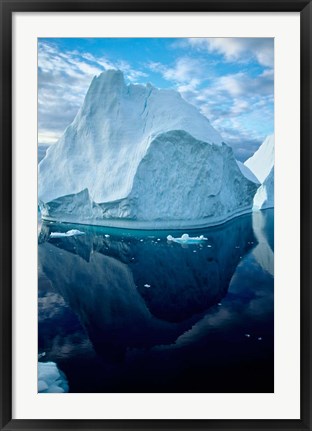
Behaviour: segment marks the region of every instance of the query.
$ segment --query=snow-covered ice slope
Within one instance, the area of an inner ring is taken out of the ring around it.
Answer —
[[[45,157],[39,165],[39,201],[43,218],[92,224],[143,228],[180,227],[217,224],[240,214],[251,211],[253,198],[259,185],[243,175],[235,160],[232,149],[225,145],[206,117],[173,90],[160,90],[148,85],[126,85],[121,71],[109,70],[94,78],[87,93],[84,103],[74,120],[57,143],[49,148]]]
[[[244,165],[258,178],[261,184],[254,198],[254,202],[253,209],[256,210],[274,207],[274,134],[267,137],[259,148],[252,157],[245,161]]]
[[[248,159],[243,164],[248,167],[258,179],[262,184],[267,177],[272,169],[274,165],[274,134],[267,136],[263,143],[262,143],[257,151],[253,155],[253,156]]]
[[[273,167],[268,176],[263,183],[258,189],[254,198],[254,202],[253,209],[256,210],[261,209],[270,208],[274,207],[274,167]]]
[[[237,160],[238,168],[239,166],[240,170],[245,177],[251,181],[257,184],[260,184],[260,182],[258,179],[248,167],[241,162]]]

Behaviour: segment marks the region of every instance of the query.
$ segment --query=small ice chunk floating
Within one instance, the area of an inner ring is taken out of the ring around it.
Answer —
[[[182,244],[196,244],[205,241],[209,240],[202,235],[201,235],[198,237],[191,237],[187,234],[185,233],[180,237],[176,237],[176,238],[170,235],[167,236],[167,240],[171,242],[174,242]]]
[[[51,238],[58,238],[67,237],[83,235],[86,233],[80,231],[76,229],[72,229],[64,233],[60,232],[52,232],[50,235]]]

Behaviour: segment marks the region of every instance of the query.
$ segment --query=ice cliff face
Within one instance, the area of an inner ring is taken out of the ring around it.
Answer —
[[[39,165],[39,201],[43,216],[48,219],[94,224],[150,228],[194,226],[216,224],[251,210],[253,198],[259,185],[244,175],[235,160],[232,150],[223,143],[221,138],[206,118],[176,92],[171,90],[159,90],[149,85],[126,85],[121,71],[110,70],[93,79],[83,105],[72,124],[67,128],[58,143],[49,148],[45,157]]]
[[[256,152],[244,164],[259,180],[261,184],[254,198],[254,202],[253,209],[256,210],[274,207],[274,134],[268,136]]]

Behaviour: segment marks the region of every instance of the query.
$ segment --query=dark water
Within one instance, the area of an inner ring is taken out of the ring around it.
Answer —
[[[55,239],[49,237],[51,231],[63,232],[77,227],[63,224],[42,224],[39,238],[39,353],[45,352],[44,361],[54,361],[68,377],[70,392],[274,392],[274,281],[273,277],[274,223],[273,209],[238,218],[219,227],[196,231],[160,232],[125,231],[83,226],[77,226],[86,235]],[[202,244],[184,246],[167,242],[166,235],[179,236],[185,232],[193,236],[203,234],[209,239]]]

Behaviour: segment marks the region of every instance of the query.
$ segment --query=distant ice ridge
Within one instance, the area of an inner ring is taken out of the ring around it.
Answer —
[[[57,364],[53,362],[38,362],[38,393],[61,393],[68,392],[69,389],[67,380],[64,373],[58,369]]]
[[[188,103],[174,90],[160,90],[148,85],[126,85],[121,71],[110,70],[93,79],[82,107],[74,120],[57,143],[49,148],[45,157],[39,165],[39,201],[43,219],[101,225],[140,228],[175,228],[205,226],[217,224],[252,210],[253,199],[259,185],[251,173],[247,177],[235,160],[232,149],[226,145],[207,119],[193,106]]]
[[[253,210],[256,210],[274,207],[274,134],[267,137],[259,148],[252,157],[245,161],[244,165],[258,178],[261,184],[254,198]]]

